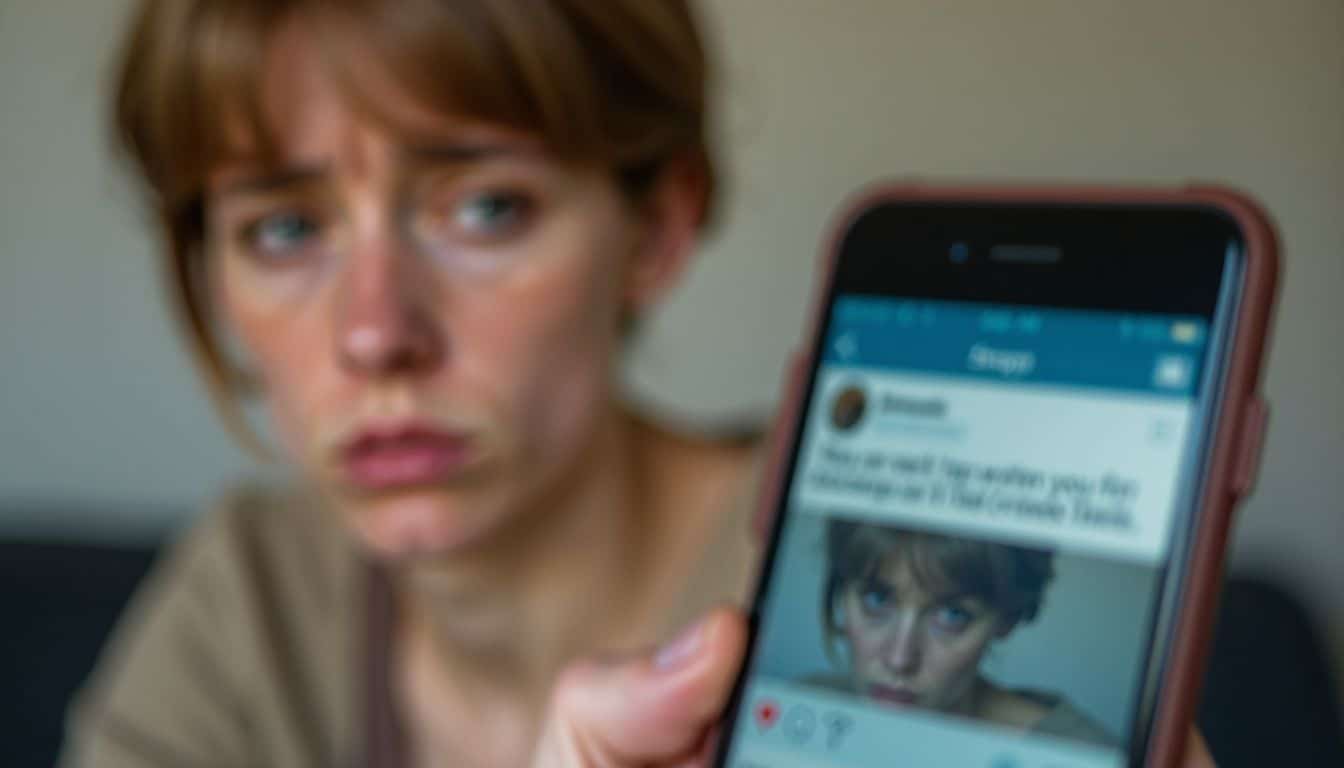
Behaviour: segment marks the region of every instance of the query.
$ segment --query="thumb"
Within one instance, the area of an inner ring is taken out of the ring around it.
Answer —
[[[695,757],[728,698],[746,644],[746,625],[739,612],[720,608],[687,629],[656,653],[620,661],[588,661],[573,665],[560,676],[533,760],[534,768],[616,768],[673,765]]]
[[[1215,763],[1204,740],[1198,731],[1193,730],[1187,740],[1186,753],[1181,768],[1215,768]]]

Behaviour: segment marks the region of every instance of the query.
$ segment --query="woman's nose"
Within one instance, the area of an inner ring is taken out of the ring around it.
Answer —
[[[341,362],[348,370],[368,376],[382,377],[418,373],[437,367],[445,352],[444,332],[439,328],[433,277],[425,274],[416,254],[391,238],[381,237],[363,244],[352,252],[338,311],[336,341]]]
[[[895,617],[888,627],[881,650],[883,663],[889,671],[898,674],[907,674],[913,672],[918,666],[922,648],[919,637],[918,617],[912,613]]]

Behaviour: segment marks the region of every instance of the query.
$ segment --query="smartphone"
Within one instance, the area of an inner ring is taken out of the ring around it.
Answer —
[[[1198,697],[1232,507],[1251,488],[1267,414],[1258,383],[1278,275],[1276,236],[1267,215],[1247,197],[1224,189],[1004,188],[897,185],[869,190],[846,209],[826,250],[810,334],[795,364],[761,508],[767,545],[751,613],[752,640],[719,740],[716,765],[732,768],[961,768],[1109,768],[1177,765]]]

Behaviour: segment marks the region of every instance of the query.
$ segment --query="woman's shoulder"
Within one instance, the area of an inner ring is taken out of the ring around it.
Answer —
[[[354,551],[338,530],[339,522],[323,509],[316,496],[295,487],[256,485],[239,486],[218,498],[186,531],[167,547],[142,590],[147,596],[207,607],[217,616],[237,621],[266,617],[257,612],[281,612],[293,616],[344,611]]]
[[[667,632],[687,622],[715,604],[745,602],[760,549],[751,525],[758,483],[762,430],[750,428],[715,429],[689,428],[682,424],[644,420],[639,426],[650,455],[655,458],[654,504],[663,511],[662,517],[679,521],[675,524],[690,536],[689,541],[680,534],[665,540],[687,540],[692,548],[683,569],[690,575],[664,628]]]
[[[769,425],[766,420],[753,417],[718,420],[707,423],[641,409],[630,413],[631,418],[641,439],[659,453],[676,462],[722,468],[728,471],[745,469],[756,459],[765,441]]]
[[[1032,731],[1084,741],[1102,746],[1115,746],[1118,742],[1116,736],[1098,722],[1064,698],[1059,696],[1041,720],[1037,722]]]
[[[229,492],[207,512],[196,530],[186,538],[186,548],[199,547],[205,559],[216,559],[216,565],[234,577],[249,581],[249,590],[290,591],[286,598],[313,603],[328,610],[343,607],[331,603],[347,593],[341,581],[347,577],[357,559],[354,545],[344,533],[339,519],[315,493],[296,486],[248,485]]]
[[[1104,746],[1112,746],[1118,743],[1116,737],[1097,721],[1072,703],[1063,695],[1027,689],[1005,691],[1018,701],[1022,712],[1026,713],[1027,729],[1033,732],[1082,741]]]
[[[741,517],[753,507],[758,493],[766,430],[754,420],[731,422],[708,427],[679,420],[636,414],[634,419],[643,455],[648,457],[655,497],[685,511],[689,508],[707,510],[714,522]]]
[[[66,760],[76,765],[148,765],[211,762],[251,763],[258,757],[245,746],[264,736],[287,749],[306,743],[298,755],[335,741],[346,721],[347,679],[350,595],[346,580],[353,574],[332,536],[300,493],[251,486],[226,495],[166,549],[123,614],[73,712]],[[303,722],[309,732],[300,736],[293,728]]]

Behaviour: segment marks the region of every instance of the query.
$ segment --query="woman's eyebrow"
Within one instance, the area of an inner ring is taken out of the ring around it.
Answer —
[[[457,164],[473,162],[500,157],[525,157],[533,154],[529,147],[515,144],[495,142],[454,142],[452,143],[425,143],[412,145],[405,150],[405,156],[409,161],[448,164]]]
[[[535,154],[529,146],[496,142],[460,142],[456,143],[433,143],[417,144],[406,149],[404,155],[410,161],[443,164],[462,164],[500,157],[526,157]],[[327,169],[320,166],[300,166],[275,170],[242,177],[226,183],[217,195],[224,198],[278,192],[289,188],[313,183],[326,175]]]

